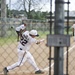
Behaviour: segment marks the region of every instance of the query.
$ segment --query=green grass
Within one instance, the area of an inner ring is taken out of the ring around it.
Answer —
[[[7,32],[11,34],[7,35],[7,37],[0,37],[0,46],[7,44],[9,44],[13,43],[17,41],[17,36],[13,33],[9,31],[10,32]],[[39,37],[36,38],[46,38],[46,36],[49,32],[48,31],[44,32],[40,31],[38,32],[39,36]]]
[[[47,34],[49,34],[49,31],[43,31],[45,32],[39,31],[38,30],[39,38],[46,38]]]
[[[7,34],[8,34],[7,37],[2,38],[4,37],[0,37],[0,47],[2,45],[9,44],[13,43],[17,41],[17,36],[16,36],[14,31],[8,31]],[[49,35],[49,31],[38,31],[39,37],[36,38],[40,39],[48,37],[47,36],[48,33]],[[69,35],[73,34],[72,33],[72,30],[69,30]],[[67,34],[66,29],[64,33],[65,34]],[[52,33],[53,35],[53,32]]]
[[[10,44],[15,42],[16,41],[16,37],[10,37],[12,36],[8,37],[3,37],[5,38],[1,37],[0,38],[0,46],[7,44]]]

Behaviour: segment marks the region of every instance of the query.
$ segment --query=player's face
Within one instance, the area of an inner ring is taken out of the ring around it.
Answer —
[[[32,34],[32,38],[35,38],[37,36],[33,35]]]

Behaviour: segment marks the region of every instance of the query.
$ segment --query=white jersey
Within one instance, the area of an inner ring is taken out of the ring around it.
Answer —
[[[16,31],[20,31],[22,29],[23,30],[27,27],[23,25],[25,24],[23,24],[18,27],[16,27]]]
[[[32,44],[37,42],[38,41],[34,38],[33,38],[29,35],[29,31],[25,31],[23,34],[23,38],[21,39],[19,43],[18,48],[20,48],[24,50],[29,50]]]
[[[72,28],[74,28],[75,30],[75,24],[73,24]]]

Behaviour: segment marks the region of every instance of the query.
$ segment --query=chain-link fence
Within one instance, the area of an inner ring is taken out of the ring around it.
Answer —
[[[3,68],[11,65],[16,62],[17,62],[18,58],[17,48],[18,44],[17,39],[17,35],[15,29],[18,26],[22,23],[21,19],[9,18],[5,19],[1,19],[0,22],[0,75],[1,75],[5,74],[3,72]],[[26,30],[30,31],[32,29],[36,29],[38,32],[40,36],[36,38],[40,40],[41,39],[45,39],[45,41],[42,43],[38,45],[35,44],[31,46],[30,51],[34,58],[36,62],[36,63],[40,69],[41,69],[45,72],[44,75],[49,75],[49,59],[48,61],[49,55],[49,48],[45,45],[47,44],[46,40],[47,41],[46,36],[47,38],[47,34],[49,34],[50,24],[49,25],[48,21],[44,20],[32,20],[28,19],[24,21],[27,25]],[[33,67],[26,61],[23,66],[17,67],[17,68],[10,71],[9,74],[10,75],[32,75],[30,74],[35,75],[35,71]],[[69,71],[69,75],[74,75],[75,71],[73,70],[75,70],[74,66],[75,68],[74,61],[75,60],[74,49],[75,49],[74,44],[75,44],[73,40],[73,37],[71,37],[71,45],[68,51],[69,53],[68,67]],[[66,61],[67,63],[66,58],[67,58],[66,53],[67,55],[66,51],[66,47],[64,50],[64,74],[66,74]],[[51,75],[53,75],[54,71],[54,61],[51,61]],[[54,57],[54,49],[52,46],[52,56],[50,57]],[[70,35],[72,32],[72,30],[70,30]],[[52,29],[53,27],[55,25],[52,25]],[[52,32],[53,34],[53,31]]]
[[[3,20],[2,18],[0,21],[0,75],[5,73],[3,73],[3,68],[11,65],[16,62],[17,62],[18,58],[17,48],[18,44],[17,40],[17,36],[15,28],[21,24],[23,22],[19,19],[12,18],[8,18]],[[45,41],[42,43],[38,45],[35,44],[31,46],[33,47],[30,48],[30,51],[34,58],[36,62],[36,63],[40,69],[45,70],[47,69],[48,70],[49,66],[48,60],[49,52],[47,45],[46,47],[46,35],[49,34],[49,23],[47,21],[43,20],[42,21],[38,20],[25,20],[26,25],[27,23],[26,30],[30,31],[32,29],[36,29],[38,31],[39,35],[39,37],[37,37],[38,40],[43,39],[45,39]],[[17,68],[10,71],[9,74],[9,75],[14,74],[19,75],[17,74],[24,75],[30,75],[30,74],[34,75],[35,70],[34,69],[28,62],[25,62],[23,66],[19,67],[17,67]],[[48,74],[48,72],[47,70],[46,75]],[[1,27],[3,26],[4,28]]]

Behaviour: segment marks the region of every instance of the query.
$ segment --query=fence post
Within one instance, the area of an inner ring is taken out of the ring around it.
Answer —
[[[57,35],[64,34],[64,0],[55,0],[55,17],[54,30],[54,34],[59,34]],[[63,75],[63,50],[64,52],[63,48],[64,47],[54,47],[54,75]]]
[[[3,37],[5,36],[6,32],[6,27],[5,29],[6,25],[6,0],[1,0],[1,32],[0,36]]]

